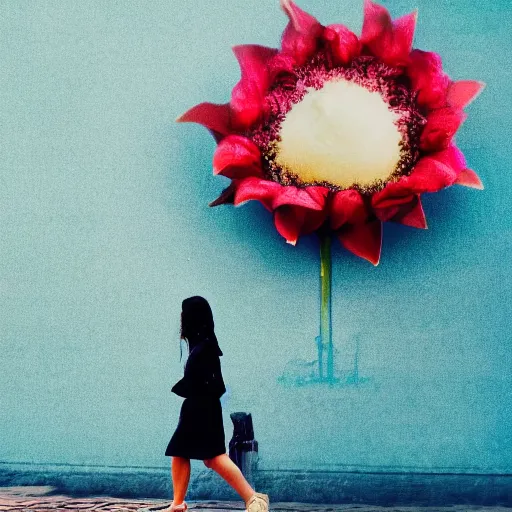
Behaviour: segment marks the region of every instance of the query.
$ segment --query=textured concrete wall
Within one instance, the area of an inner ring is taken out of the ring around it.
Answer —
[[[438,2],[394,0],[386,3],[395,16],[419,7],[416,46],[441,52],[447,72],[455,79],[472,78],[488,82],[487,90],[468,108],[469,118],[457,141],[487,188],[483,193],[457,186],[424,199],[429,231],[386,225],[381,265],[375,268],[335,246],[333,252],[333,323],[338,368],[350,375],[356,354],[361,385],[333,389],[286,387],[277,380],[289,368],[296,372],[316,357],[315,338],[318,333],[318,245],[314,237],[302,239],[296,248],[286,245],[259,204],[207,209],[226,182],[211,175],[212,138],[199,126],[174,124],[175,117],[201,100],[225,102],[239,74],[230,46],[250,42],[276,46],[286,22],[276,0],[228,1],[44,1],[15,0],[0,3],[0,179],[0,341],[3,364],[0,374],[0,462],[167,468],[164,450],[177,421],[181,401],[169,391],[180,375],[178,331],[180,300],[192,294],[204,294],[213,305],[228,391],[223,401],[227,438],[231,435],[230,411],[251,411],[260,448],[260,468],[267,470],[406,471],[510,473],[512,469],[510,310],[511,300],[509,193],[512,187],[509,109],[512,79],[509,61],[511,8],[508,2]],[[358,33],[362,18],[362,1],[304,0],[300,4],[324,22],[344,22]]]

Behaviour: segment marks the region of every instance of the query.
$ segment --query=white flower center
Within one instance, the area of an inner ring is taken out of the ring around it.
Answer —
[[[278,165],[296,175],[304,182],[328,182],[334,185],[346,188],[356,185],[368,187],[380,181],[385,181],[393,174],[400,159],[400,144],[402,136],[394,122],[400,115],[391,111],[386,103],[378,92],[372,92],[350,81],[339,79],[325,83],[321,90],[310,88],[302,100],[293,106],[281,124],[280,140],[277,144],[277,155],[275,160]]]

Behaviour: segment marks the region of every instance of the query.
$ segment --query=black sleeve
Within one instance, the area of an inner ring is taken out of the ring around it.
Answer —
[[[220,398],[226,391],[225,384],[222,376],[220,360],[219,356],[215,353],[210,367],[211,369],[211,380],[209,384],[209,393],[215,396]]]
[[[200,352],[200,347],[195,348],[197,349],[192,350],[187,359],[184,372],[184,376],[172,387],[172,392],[184,398],[187,398],[195,396],[199,393],[198,383],[202,372],[202,358]]]
[[[184,377],[173,387],[172,391],[180,396],[185,397],[212,395],[220,397],[226,390],[222,377],[219,357],[215,351],[215,347],[205,344],[192,351],[185,367]]]

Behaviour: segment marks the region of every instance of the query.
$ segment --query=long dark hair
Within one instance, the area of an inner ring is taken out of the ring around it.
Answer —
[[[200,296],[194,296],[183,300],[182,305],[181,321],[180,338],[186,341],[190,352],[199,342],[206,341],[215,345],[219,356],[223,355],[218,343],[214,330],[214,322],[211,308],[207,300]],[[182,355],[180,345],[180,361]]]

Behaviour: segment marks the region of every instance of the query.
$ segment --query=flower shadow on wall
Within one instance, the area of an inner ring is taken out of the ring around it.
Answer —
[[[412,48],[417,15],[415,11],[393,21],[387,9],[369,0],[365,0],[362,33],[359,37],[342,24],[324,26],[290,0],[281,0],[281,6],[289,18],[279,50],[256,45],[237,46],[233,49],[241,68],[241,79],[233,89],[230,102],[225,104],[202,103],[187,111],[177,121],[198,123],[208,128],[218,143],[213,159],[213,172],[231,179],[230,185],[209,205],[233,204],[237,206],[251,200],[260,201],[273,216],[275,227],[288,243],[295,245],[301,235],[317,233],[320,241],[320,270],[321,298],[317,369],[306,382],[336,384],[340,379],[335,376],[331,313],[331,240],[334,235],[346,249],[376,265],[380,260],[383,222],[390,221],[422,229],[427,227],[420,194],[435,192],[455,184],[482,189],[482,184],[476,173],[468,168],[464,156],[455,144],[454,136],[466,117],[464,109],[482,90],[484,84],[472,80],[452,81],[444,72],[439,54]]]

